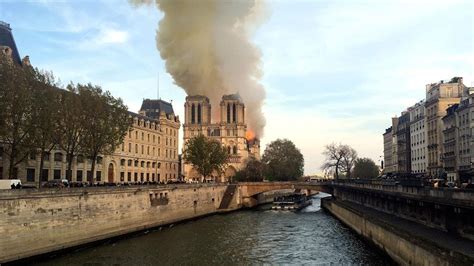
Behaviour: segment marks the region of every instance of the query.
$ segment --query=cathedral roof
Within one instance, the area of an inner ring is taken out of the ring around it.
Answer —
[[[13,37],[10,26],[9,24],[2,21],[0,21],[0,46],[5,46],[10,47],[11,50],[12,48],[12,54],[13,60],[17,63],[21,65],[22,63],[20,56]]]
[[[186,97],[186,101],[187,101],[198,100],[196,101],[204,100],[208,102],[209,102],[209,98],[205,96],[201,95],[191,95]]]
[[[222,97],[222,100],[235,100],[242,101],[242,99],[238,93],[237,94],[233,94],[225,95]]]

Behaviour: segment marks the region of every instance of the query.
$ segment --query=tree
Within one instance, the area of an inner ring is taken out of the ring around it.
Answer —
[[[186,163],[190,163],[202,177],[204,180],[208,177],[215,171],[220,174],[223,170],[227,164],[229,156],[225,148],[217,141],[206,137],[202,135],[197,136],[192,138],[185,144],[185,148],[183,154],[183,158]]]
[[[34,137],[33,142],[32,153],[36,153],[36,150],[39,150],[40,160],[40,168],[38,184],[40,185],[43,178],[43,168],[45,155],[51,152],[56,146],[59,141],[58,135],[59,127],[58,121],[61,116],[61,110],[59,107],[59,90],[55,87],[58,85],[52,73],[48,72],[42,72],[36,69],[35,68],[35,73],[37,81],[34,92],[33,110]]]
[[[262,161],[266,166],[265,176],[272,181],[289,181],[296,180],[302,176],[304,171],[304,158],[300,151],[294,144],[294,143],[287,139],[277,139],[269,144],[266,148],[262,157]]]
[[[61,115],[59,121],[59,147],[66,152],[67,172],[71,173],[72,169],[72,163],[74,158],[80,150],[81,141],[85,132],[84,124],[88,123],[85,115],[85,111],[81,104],[81,100],[79,94],[76,84],[71,83],[67,86],[66,91],[62,91],[59,103],[61,111]]]
[[[336,179],[340,178],[340,174],[343,173],[348,177],[350,177],[352,168],[355,160],[357,159],[357,154],[354,149],[347,145],[338,144],[332,143],[333,144],[326,145],[323,154],[325,157],[325,161],[323,165],[322,164],[322,169],[328,172],[334,171],[335,177]]]
[[[127,108],[120,98],[116,99],[108,91],[104,92],[99,86],[94,86],[90,84],[84,85],[78,84],[79,95],[81,100],[81,105],[84,111],[84,114],[88,121],[84,125],[84,134],[81,140],[81,150],[92,161],[91,168],[91,175],[88,180],[93,183],[96,162],[99,155],[111,155],[123,141],[131,125]]]
[[[369,179],[376,178],[379,174],[379,169],[373,160],[369,158],[360,158],[355,161],[355,163],[353,171],[353,177],[356,178],[360,178]]]
[[[247,162],[245,167],[236,173],[234,180],[238,181],[247,182],[256,182],[263,181],[264,177],[265,163],[264,165],[261,161],[254,159],[256,158],[250,158]]]
[[[357,158],[357,152],[351,147],[347,145],[343,145],[342,148],[344,150],[343,153],[344,154],[342,162],[342,169],[345,174],[346,178],[351,178],[351,172],[353,168],[355,161]]]
[[[4,152],[8,158],[9,163],[8,170],[8,179],[17,178],[15,167],[26,159],[31,149],[34,137],[33,110],[33,104],[34,100],[33,93],[33,87],[36,83],[34,72],[30,66],[21,66],[14,63],[7,55],[0,53],[0,105],[2,110],[0,113],[0,140],[2,141]]]

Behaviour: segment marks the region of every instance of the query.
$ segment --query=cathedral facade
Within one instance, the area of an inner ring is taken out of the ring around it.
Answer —
[[[210,180],[221,182],[228,181],[230,177],[234,176],[238,170],[242,169],[250,158],[260,159],[260,147],[259,140],[255,138],[250,139],[246,121],[245,106],[241,98],[238,94],[233,94],[229,95],[224,95],[220,103],[218,112],[213,113],[209,98],[199,95],[187,96],[185,104],[185,120],[183,126],[184,149],[188,140],[201,134],[205,136],[219,141],[229,154],[229,160],[224,173],[214,173]],[[201,177],[191,164],[184,162],[183,169],[183,173],[186,180],[201,180]]]

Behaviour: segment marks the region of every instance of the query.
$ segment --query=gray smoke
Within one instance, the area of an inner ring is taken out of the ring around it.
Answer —
[[[159,23],[156,39],[158,49],[162,58],[166,61],[166,67],[177,85],[185,90],[188,95],[204,95],[209,97],[216,112],[220,98],[225,94],[239,93],[246,106],[249,129],[253,131],[257,137],[262,137],[265,124],[262,108],[265,96],[265,90],[260,81],[262,76],[261,61],[261,51],[250,41],[255,30],[265,19],[265,10],[262,2],[249,0],[202,0],[198,1],[190,0],[156,0],[155,4],[164,13],[164,17]],[[152,4],[152,0],[131,0],[132,5]]]

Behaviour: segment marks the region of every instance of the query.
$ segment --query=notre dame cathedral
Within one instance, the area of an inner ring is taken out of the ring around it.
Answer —
[[[233,94],[229,95],[224,95],[220,103],[220,112],[212,112],[209,98],[198,95],[186,97],[185,108],[185,119],[183,127],[184,131],[184,146],[189,139],[200,134],[218,140],[226,148],[229,155],[229,162],[225,171],[221,174],[215,173],[210,179],[219,182],[225,182],[239,170],[245,166],[247,161],[251,156],[260,160],[260,144],[258,138],[248,139],[248,134],[246,121],[245,106],[241,98],[238,94]],[[189,164],[184,163],[184,175],[187,180],[199,180],[202,178],[194,168]],[[218,121],[213,121],[213,118]]]

